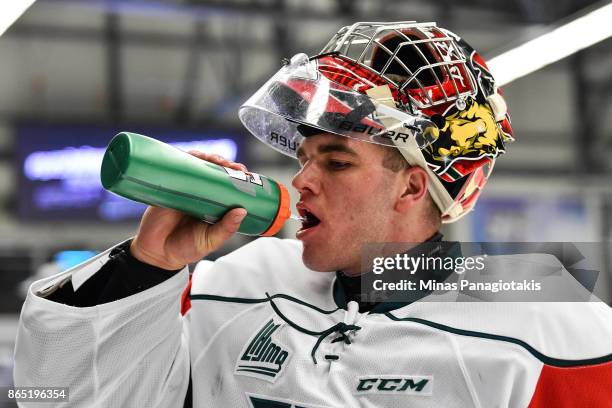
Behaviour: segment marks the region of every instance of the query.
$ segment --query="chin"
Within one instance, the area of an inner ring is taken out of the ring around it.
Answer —
[[[311,259],[307,257],[303,257],[303,262],[306,267],[313,271],[320,272],[334,272],[339,269],[336,268],[327,261],[320,261],[315,259]]]
[[[321,252],[317,252],[312,250],[305,247],[302,254],[302,260],[305,266],[314,271],[319,272],[334,272],[339,269],[332,261],[332,256]]]

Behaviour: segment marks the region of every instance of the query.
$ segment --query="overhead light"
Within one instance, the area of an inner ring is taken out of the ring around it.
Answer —
[[[0,37],[34,2],[36,0],[10,0],[8,1],[3,1],[0,7]]]
[[[488,65],[499,86],[504,85],[579,51],[612,36],[612,2],[559,27],[555,28],[551,31],[491,59]]]

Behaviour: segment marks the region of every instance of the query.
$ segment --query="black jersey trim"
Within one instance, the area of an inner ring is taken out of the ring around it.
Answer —
[[[236,303],[255,304],[268,302],[277,316],[294,329],[305,334],[317,337],[318,338],[311,352],[311,357],[314,363],[317,364],[316,353],[320,345],[326,337],[334,333],[338,332],[343,340],[350,344],[350,340],[344,332],[352,330],[360,330],[361,327],[354,325],[349,325],[342,322],[338,323],[327,329],[322,331],[313,331],[300,326],[289,319],[279,310],[274,301],[275,298],[282,298],[287,299],[296,303],[310,308],[322,314],[331,314],[341,309],[339,307],[333,310],[325,310],[289,295],[281,294],[270,295],[266,292],[266,298],[252,299],[201,294],[195,295],[191,295],[190,300],[209,300]]]
[[[339,310],[341,308],[337,308],[332,310],[326,310],[289,295],[283,294],[275,294],[268,297],[255,299],[251,298],[232,297],[228,297],[216,295],[197,294],[189,296],[191,300],[208,300],[225,302],[249,304],[253,304],[269,302],[272,299],[281,298],[289,300],[317,311],[324,314],[331,314]]]
[[[546,365],[558,367],[569,367],[586,366],[607,363],[612,361],[612,353],[601,357],[577,360],[571,360],[554,358],[543,354],[527,343],[519,339],[507,336],[497,335],[481,332],[459,329],[423,319],[407,317],[405,318],[399,318],[388,312],[384,314],[393,321],[407,321],[425,325],[440,330],[464,336],[476,337],[512,343],[520,346]]]

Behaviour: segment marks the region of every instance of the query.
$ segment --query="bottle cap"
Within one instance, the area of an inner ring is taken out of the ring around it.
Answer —
[[[290,205],[290,197],[288,192],[286,188],[282,184],[277,182],[279,189],[280,193],[279,202],[279,206],[275,217],[271,224],[266,231],[261,234],[261,236],[272,236],[279,232],[288,218],[291,216]]]

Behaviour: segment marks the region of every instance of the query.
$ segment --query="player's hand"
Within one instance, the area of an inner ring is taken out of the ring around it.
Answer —
[[[190,263],[198,261],[211,252],[222,246],[238,229],[247,212],[241,208],[232,209],[225,214],[222,219],[212,225],[175,210],[149,206],[142,217],[138,232],[131,244],[130,250],[133,256],[142,262],[161,268],[171,270],[179,269]],[[216,164],[238,170],[248,171],[243,164],[232,162],[220,156],[197,151],[188,151],[191,155]]]

